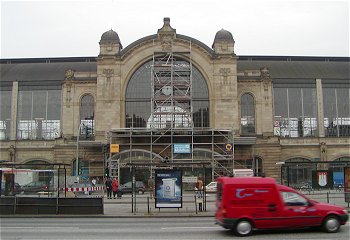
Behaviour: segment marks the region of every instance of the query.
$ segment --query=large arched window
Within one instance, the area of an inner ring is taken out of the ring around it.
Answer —
[[[126,89],[125,118],[125,124],[127,128],[146,128],[150,126],[151,108],[152,89],[151,84],[151,69],[153,61],[148,61],[142,65],[135,71],[130,80]],[[192,66],[192,109],[193,117],[192,119],[194,127],[199,128],[209,127],[209,107],[208,88],[205,79],[196,67]],[[183,64],[188,65],[189,63],[180,59],[176,59],[177,64]]]
[[[93,96],[90,94],[86,94],[81,98],[80,107],[80,119],[81,129],[80,133],[81,135],[85,135],[87,138],[93,135],[94,133],[94,109],[95,105]]]
[[[244,135],[250,135],[255,134],[255,108],[254,99],[252,95],[248,93],[246,93],[241,96],[241,134]]]

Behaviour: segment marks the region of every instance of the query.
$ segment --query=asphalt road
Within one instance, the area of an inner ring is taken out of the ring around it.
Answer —
[[[91,239],[161,239],[163,240],[168,239],[213,239],[217,240],[224,239],[242,239],[232,235],[231,231],[226,230],[215,224],[213,217],[188,217],[184,218],[0,218],[0,240],[21,239],[73,239],[75,240],[82,239],[86,240]],[[333,234],[329,234],[316,230],[280,231],[263,231],[255,232],[253,236],[248,237],[243,239],[275,240],[287,239],[285,240],[306,239],[324,239],[341,240],[350,239],[350,224],[341,227],[340,232]]]

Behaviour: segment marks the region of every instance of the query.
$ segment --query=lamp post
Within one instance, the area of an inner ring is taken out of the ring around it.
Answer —
[[[79,175],[79,139],[81,131],[81,127],[85,125],[81,123],[79,125],[77,137],[76,156],[76,175],[79,182],[80,182]]]

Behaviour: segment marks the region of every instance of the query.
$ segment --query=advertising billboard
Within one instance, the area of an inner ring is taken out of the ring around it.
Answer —
[[[155,208],[182,208],[182,170],[162,169],[156,169],[155,172],[155,191],[156,195],[155,202]]]
[[[345,198],[345,202],[350,202],[350,167],[344,167],[344,186]]]

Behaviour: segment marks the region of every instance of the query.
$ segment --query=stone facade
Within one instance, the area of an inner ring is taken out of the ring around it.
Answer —
[[[101,39],[100,46],[100,53],[96,58],[97,72],[80,72],[72,69],[62,72],[62,131],[61,138],[51,141],[21,141],[13,139],[6,141],[1,141],[0,159],[21,163],[25,163],[35,159],[42,159],[50,163],[64,163],[71,164],[76,155],[76,143],[74,138],[78,132],[80,120],[79,112],[81,99],[85,94],[91,94],[95,100],[95,117],[94,142],[102,145],[108,143],[107,133],[112,129],[125,128],[125,94],[129,80],[134,72],[145,62],[151,59],[154,51],[191,52],[191,62],[201,73],[205,79],[209,90],[210,116],[210,127],[216,129],[231,129],[236,137],[241,135],[240,110],[240,99],[243,94],[249,93],[254,97],[255,111],[256,142],[244,151],[251,151],[250,155],[258,156],[262,160],[265,176],[280,177],[280,167],[275,163],[298,157],[309,159],[322,159],[320,148],[323,142],[327,149],[325,159],[331,161],[341,157],[350,157],[350,141],[348,137],[330,138],[324,138],[324,132],[320,131],[320,137],[308,138],[295,138],[283,139],[273,135],[273,82],[268,70],[264,65],[259,69],[253,69],[245,71],[239,71],[237,67],[238,59],[234,52],[234,41],[226,31],[217,34],[212,50],[197,41],[193,41],[189,38],[176,34],[176,30],[171,27],[169,19],[165,19],[163,28],[159,29],[157,35],[140,39],[123,50],[118,37],[115,41],[108,39]],[[101,162],[95,165],[94,175],[102,175],[104,156],[100,147],[89,145],[81,148],[81,154],[85,154],[86,158]],[[15,120],[18,83],[14,82],[13,87],[13,103],[12,115]],[[317,82],[317,92],[318,110],[322,105],[322,89]],[[14,119],[11,131],[12,136],[16,136],[16,124]],[[320,124],[319,129],[323,129],[322,124],[323,111],[319,110]],[[235,154],[244,155],[239,146],[236,147]],[[111,30],[110,35],[117,34]]]

